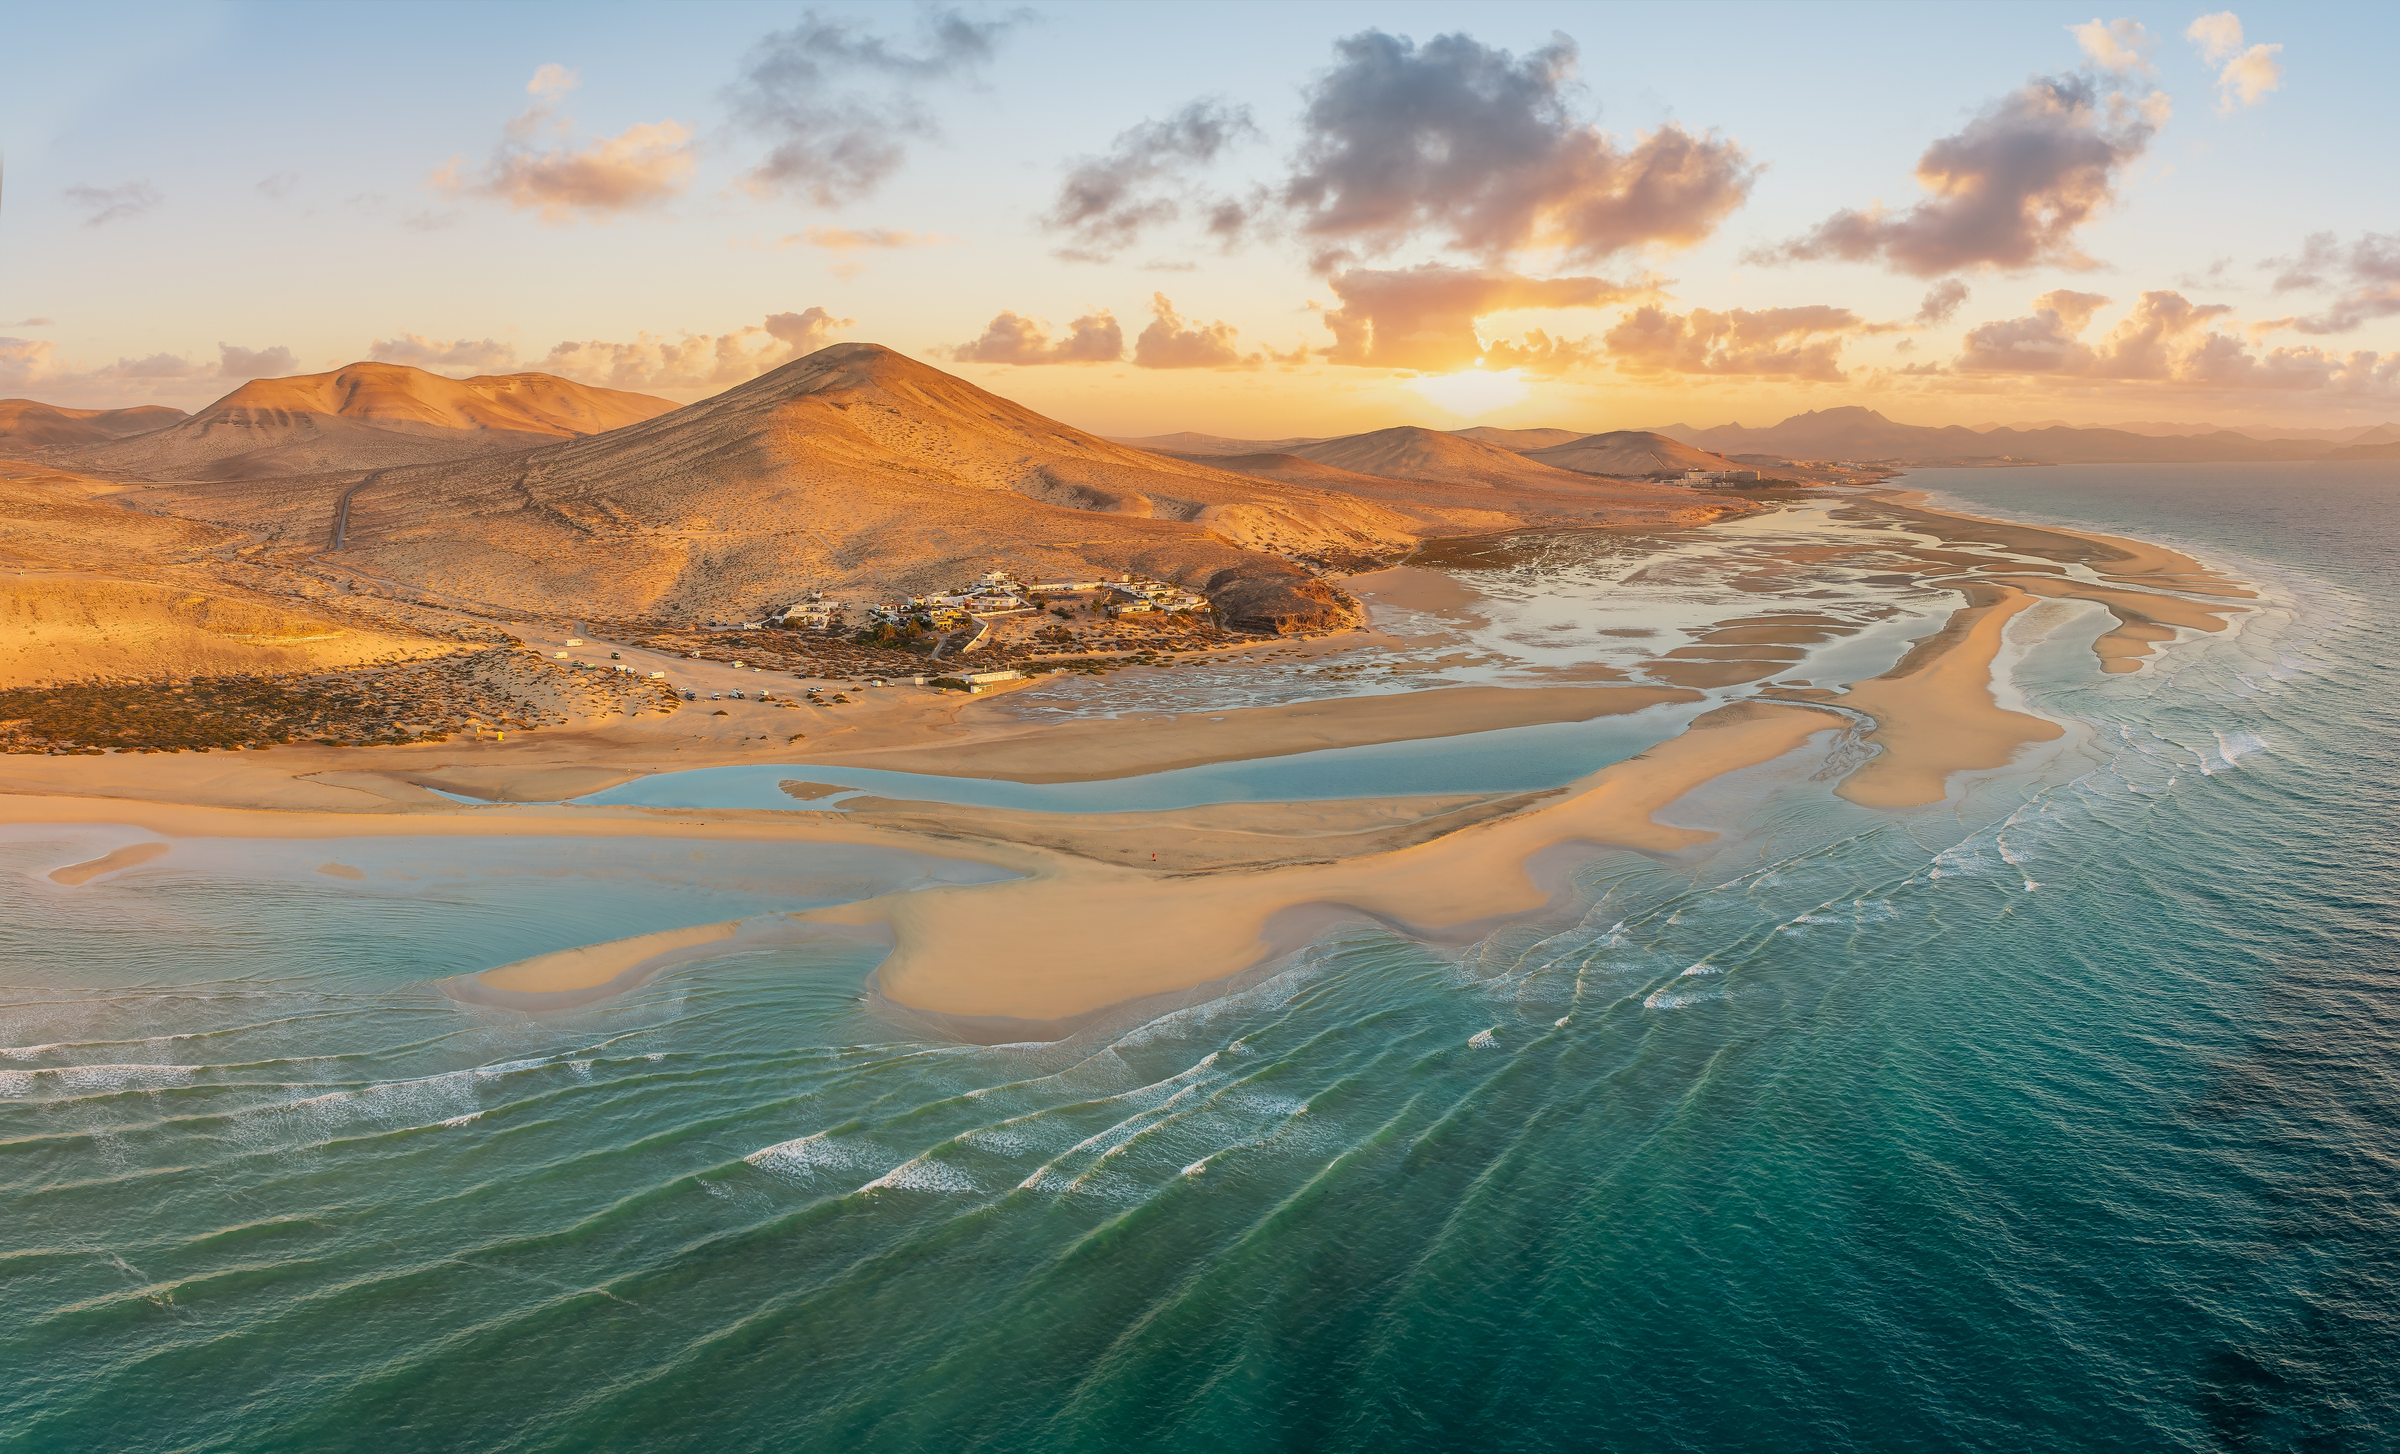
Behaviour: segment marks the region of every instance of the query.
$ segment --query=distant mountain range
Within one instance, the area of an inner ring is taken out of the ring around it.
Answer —
[[[2260,439],[2230,430],[2160,437],[2118,429],[2052,427],[1977,431],[1958,426],[1934,427],[1899,424],[1864,406],[1846,406],[1800,414],[1768,428],[1666,426],[1654,432],[1721,454],[1761,454],[1790,459],[1839,459],[1895,463],[2165,463],[2303,461],[2329,457],[2338,449],[2400,440],[2400,426],[2380,425],[2340,440],[2313,438]]]

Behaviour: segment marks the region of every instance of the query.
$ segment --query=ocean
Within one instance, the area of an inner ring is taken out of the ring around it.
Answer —
[[[1231,998],[1048,1045],[966,1046],[911,1038],[865,1009],[872,948],[789,944],[695,966],[590,1009],[535,1021],[444,1000],[427,981],[543,950],[968,871],[783,845],[371,840],[193,849],[68,895],[39,872],[145,834],[17,827],[0,839],[0,1451],[76,1450],[1923,1450],[2389,1449],[2400,1445],[2400,757],[2400,470],[2298,465],[1913,472],[1957,506],[2180,543],[2266,587],[2266,610],[2131,677],[2093,674],[2080,607],[2026,611],[2007,657],[2015,693],[2070,734],[1944,809],[1885,815],[1843,803],[1821,772],[1759,771],[1707,788],[1674,815],[1728,834],[1698,867],[1616,852],[1589,865],[1582,922],[1505,931],[1461,954],[1349,927]]]

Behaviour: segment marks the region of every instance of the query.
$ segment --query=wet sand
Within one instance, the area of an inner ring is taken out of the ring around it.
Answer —
[[[1451,687],[1264,707],[1031,724],[992,699],[906,689],[865,693],[848,708],[725,700],[659,720],[595,722],[518,741],[354,750],[303,748],[209,755],[16,758],[0,761],[0,821],[135,825],[170,837],[593,836],[703,837],[892,847],[983,863],[1021,876],[1001,883],[938,887],[767,920],[892,943],[875,982],[893,1006],[1025,1034],[1150,995],[1200,991],[1252,971],[1345,917],[1369,919],[1432,943],[1469,943],[1503,922],[1558,910],[1575,853],[1610,846],[1672,856],[1714,837],[1657,816],[1695,787],[1861,731],[1877,753],[1837,788],[1862,807],[1900,810],[1944,801],[1959,773],[2003,767],[2062,728],[1998,704],[1992,676],[2007,622],[2044,595],[2101,603],[2119,623],[2094,646],[2106,671],[2138,670],[2154,645],[2181,630],[2219,631],[2243,605],[2190,602],[2168,591],[2236,600],[2252,593],[2180,553],[2131,542],[1948,515],[1893,496],[1858,507],[1919,538],[1893,544],[1928,581],[1962,591],[1968,601],[1890,670],[1841,691],[1773,688],[1698,717],[1682,735],[1558,790],[1297,803],[1225,803],[1157,814],[1035,814],[868,796],[846,799],[839,814],[571,806],[552,801],[656,772],[733,763],[806,760],[1037,783],[1095,781],[1208,764],[1629,713],[1778,674],[1803,647],[1860,629],[1836,616],[1737,609],[1652,665],[1673,686]],[[458,997],[527,1010],[584,1003],[763,931],[755,918],[559,951],[451,983]],[[1442,612],[1471,607],[1475,593],[1438,571],[1403,566],[1350,581],[1390,604]],[[72,885],[167,851],[147,843],[51,874]],[[801,801],[839,790],[795,778],[788,788]],[[2035,563],[1973,553],[1979,543],[2037,556]],[[1793,572],[1812,570],[1812,547],[1792,552]],[[2067,574],[2080,566],[2105,575],[2105,587]],[[1360,633],[1345,645],[1389,645],[1379,633]]]
[[[2056,722],[1999,707],[1993,691],[1993,670],[2008,619],[2032,604],[2032,597],[2010,585],[1976,584],[1965,587],[1971,604],[1953,613],[1939,632],[1918,642],[1891,672],[1853,685],[1846,692],[1790,691],[1776,696],[1833,703],[1869,715],[1877,724],[1864,740],[1881,751],[1837,788],[1838,795],[1863,806],[1896,810],[1944,801],[1956,773],[2007,766],[2027,745],[2057,740],[2064,732]]]
[[[70,886],[79,886],[97,877],[148,862],[167,853],[173,845],[163,842],[147,842],[120,848],[100,858],[54,869],[48,876],[55,883]]]

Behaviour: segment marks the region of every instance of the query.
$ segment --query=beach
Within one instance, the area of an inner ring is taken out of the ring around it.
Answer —
[[[1839,504],[1877,562],[1912,561],[1913,583],[1893,606],[1832,610],[1819,590],[1798,610],[1761,596],[1859,547],[1769,540],[1731,568],[1729,604],[1658,645],[1656,628],[1602,628],[1634,653],[1597,680],[1572,661],[1490,685],[1416,673],[1468,660],[1507,609],[1506,575],[1402,565],[1349,581],[1381,613],[1373,631],[1309,642],[1232,668],[1337,686],[1343,693],[1219,707],[1059,717],[1055,689],[1017,680],[988,695],[855,685],[844,704],[806,701],[759,669],[613,648],[635,672],[666,671],[709,699],[667,716],[586,721],[509,740],[346,750],[300,746],[232,753],[12,759],[0,767],[11,822],[117,823],[175,837],[607,837],[780,842],[910,850],[988,866],[1006,882],[942,887],[803,912],[796,920],[889,940],[875,992],[898,1011],[957,1025],[1051,1034],[1120,1004],[1242,980],[1342,920],[1371,922],[1429,944],[1468,942],[1508,923],[1570,913],[1572,863],[1607,849],[1677,861],[1722,837],[1660,815],[1712,781],[1779,762],[1839,762],[1837,794],[1862,808],[1906,813],[1943,802],[1961,775],[2000,771],[2063,729],[1996,698],[1994,675],[2010,622],[2042,600],[2092,601],[2110,613],[2091,650],[2102,672],[2124,674],[2181,633],[2217,632],[2247,608],[2242,584],[2164,547],[1940,512],[1904,490]],[[1412,795],[1222,802],[1146,812],[1061,812],[972,806],[842,785],[843,769],[1025,784],[1106,784],[1171,773],[1617,720],[1675,706],[1698,711],[1649,747],[1549,787],[1445,793],[1437,765]],[[531,1010],[590,1003],[749,930],[728,922],[559,949],[454,982],[460,996]],[[791,810],[580,804],[584,795],[697,768],[794,759],[808,761],[782,784]],[[1807,660],[1879,634],[1899,659],[1854,681],[1793,681]],[[142,844],[52,872],[67,887],[102,882],[166,851]],[[1181,684],[1171,668],[1123,674],[1158,698]],[[1501,571],[1530,556],[1520,543],[1465,556]],[[1721,526],[1660,540],[1671,551],[1711,550]],[[1381,676],[1343,664],[1365,651]]]

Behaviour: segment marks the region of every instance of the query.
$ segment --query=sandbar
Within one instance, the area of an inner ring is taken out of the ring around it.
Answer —
[[[1108,780],[1205,765],[1383,743],[1450,737],[1514,727],[1583,721],[1701,699],[1701,693],[1676,687],[1496,687],[1464,686],[1201,712],[1036,725],[1019,722],[1004,736],[987,724],[963,740],[931,747],[811,754],[809,761],[1038,784]]]
[[[1056,1020],[1131,999],[1227,978],[1294,946],[1271,938],[1268,921],[1287,910],[1320,904],[1378,921],[1418,938],[1462,942],[1554,903],[1558,889],[1537,881],[1527,865],[1542,850],[1573,841],[1668,853],[1709,842],[1714,833],[1657,822],[1653,815],[1704,782],[1784,756],[1817,735],[1849,726],[1845,718],[1803,707],[1743,702],[1703,715],[1683,734],[1637,757],[1603,768],[1543,804],[1397,851],[1313,865],[1204,876],[1169,875],[1053,856],[1026,878],[968,888],[936,888],[806,912],[795,917],[819,923],[888,926],[896,946],[876,975],[879,992],[902,1005],[952,1016]]]
[[[1853,685],[1845,692],[1792,691],[1777,695],[1836,703],[1871,716],[1877,725],[1865,740],[1882,751],[1838,786],[1839,796],[1863,806],[1892,809],[1942,802],[1954,773],[2006,766],[2028,744],[2058,740],[2064,733],[2058,723],[1999,707],[1993,692],[1993,670],[2008,619],[2032,604],[2032,597],[2012,586],[1976,583],[1962,586],[1970,603],[1953,613],[1939,632],[1918,642],[1890,672]]]
[[[48,876],[54,883],[70,886],[81,885],[96,877],[148,862],[167,853],[172,845],[162,842],[145,842],[122,847],[100,858],[54,869]]]

